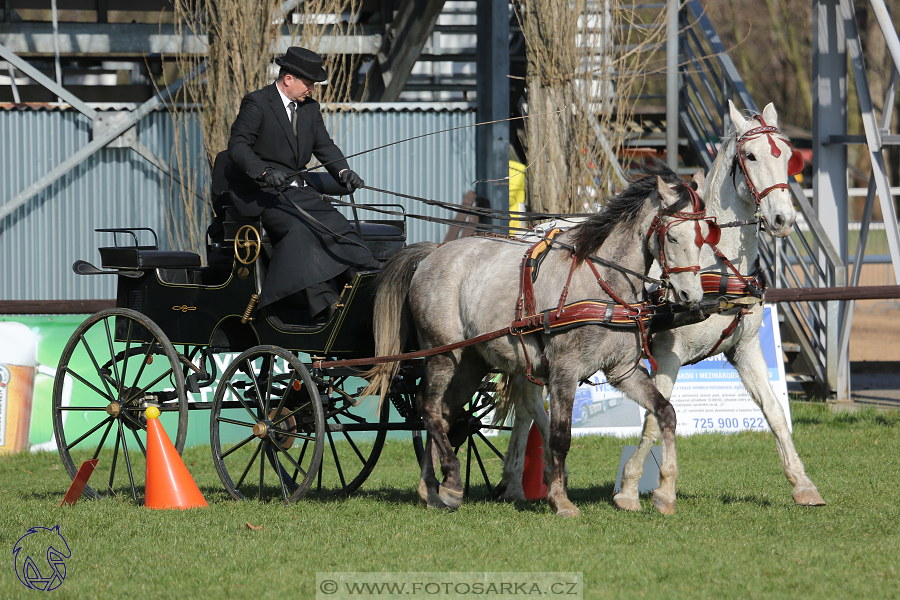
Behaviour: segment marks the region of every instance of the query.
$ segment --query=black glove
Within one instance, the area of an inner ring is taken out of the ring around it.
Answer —
[[[364,182],[358,174],[351,170],[348,169],[343,171],[340,175],[341,180],[351,193],[355,192],[356,190],[365,186]]]
[[[282,187],[287,181],[287,175],[280,170],[270,167],[263,172],[258,179],[265,183],[269,187]]]

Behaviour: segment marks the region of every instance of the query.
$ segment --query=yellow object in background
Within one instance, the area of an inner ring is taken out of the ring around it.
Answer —
[[[525,209],[525,173],[526,165],[510,159],[509,164],[509,210],[523,212]],[[520,221],[510,221],[510,234],[513,235],[517,233],[514,227],[521,227]]]

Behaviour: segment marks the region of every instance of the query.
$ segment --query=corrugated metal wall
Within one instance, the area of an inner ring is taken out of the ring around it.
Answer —
[[[159,234],[161,248],[171,248],[166,222],[179,212],[172,181],[131,149],[104,148],[0,222],[0,300],[39,299],[96,299],[116,297],[114,276],[75,276],[70,267],[77,258],[99,264],[98,246],[111,245],[111,234],[94,233],[95,228],[128,227],[151,227]],[[459,203],[475,178],[474,127],[422,138],[350,159],[351,165],[371,186],[439,200]],[[0,199],[5,202],[90,140],[91,122],[75,110],[0,110]],[[377,110],[340,115],[330,125],[334,139],[347,155],[402,139],[475,123],[474,110]],[[171,157],[175,129],[167,112],[156,112],[145,118],[137,126],[138,140],[166,161]],[[364,190],[355,199],[361,203],[400,203],[410,212],[453,218],[444,210]],[[425,240],[441,241],[447,226],[409,219],[409,243]],[[194,122],[187,127],[192,155],[199,157],[199,129]]]

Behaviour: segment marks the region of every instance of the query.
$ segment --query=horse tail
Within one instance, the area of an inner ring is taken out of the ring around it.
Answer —
[[[375,282],[376,289],[373,313],[373,327],[375,343],[375,357],[399,355],[407,345],[410,316],[407,298],[417,264],[437,249],[438,245],[432,242],[422,242],[410,245],[393,255],[383,266]],[[358,397],[362,398],[371,395],[380,396],[379,407],[386,397],[391,384],[400,369],[400,362],[396,361],[377,365],[362,375],[370,382]]]
[[[500,425],[507,421],[510,417],[515,419],[515,408],[521,398],[521,386],[517,385],[513,385],[513,376],[506,373],[502,373],[497,383],[497,387],[494,398],[495,402],[495,406],[492,421],[494,425]]]

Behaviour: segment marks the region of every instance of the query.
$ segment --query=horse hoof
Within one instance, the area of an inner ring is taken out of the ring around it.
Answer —
[[[558,508],[556,512],[556,516],[564,518],[573,518],[580,517],[580,510],[572,504],[571,506],[563,508]]]
[[[523,489],[519,486],[515,488],[508,487],[502,496],[502,500],[506,502],[525,501],[526,499]]]
[[[551,502],[551,507],[554,508],[556,516],[566,518],[580,517],[580,511],[574,504],[567,500],[564,500],[559,503]]]
[[[670,515],[675,515],[675,501],[668,502],[658,498],[654,496],[652,501],[654,505],[661,514]]]
[[[439,496],[441,501],[451,510],[456,510],[462,504],[463,494],[462,490],[454,490],[441,485],[439,489]]]
[[[796,504],[806,506],[824,506],[826,503],[815,487],[810,488],[795,489],[792,493],[792,497]]]
[[[424,480],[420,480],[417,489],[418,494],[421,502],[428,504],[429,493],[427,485]]]
[[[614,497],[614,503],[617,509],[624,511],[640,511],[641,509],[640,501],[637,499],[621,497],[617,496]]]

